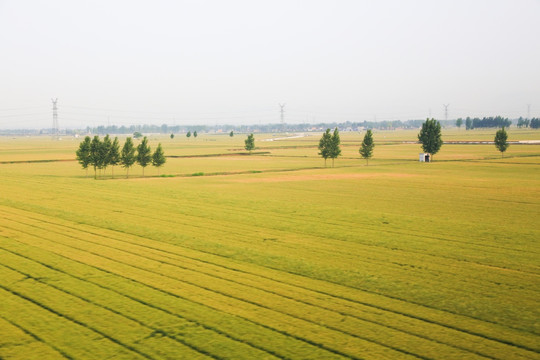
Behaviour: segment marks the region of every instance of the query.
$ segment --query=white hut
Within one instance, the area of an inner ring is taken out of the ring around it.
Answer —
[[[431,155],[428,153],[420,153],[419,156],[419,161],[422,162],[430,162]]]

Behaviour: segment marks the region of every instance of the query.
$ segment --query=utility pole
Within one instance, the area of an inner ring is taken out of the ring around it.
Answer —
[[[52,100],[53,108],[53,120],[52,133],[53,139],[58,139],[59,133],[58,117],[57,104],[58,98],[54,98],[56,99],[50,99]]]
[[[445,119],[447,122],[448,118],[448,106],[451,104],[443,104],[443,105],[445,109]]]
[[[280,107],[280,117],[282,129],[284,129],[284,108],[286,104],[285,103],[283,104],[280,103],[279,105]]]

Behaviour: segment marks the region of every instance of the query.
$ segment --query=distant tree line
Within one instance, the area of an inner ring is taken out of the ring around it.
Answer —
[[[540,118],[536,118],[528,119],[521,117],[520,117],[517,122],[517,127],[520,128],[524,127],[526,128],[530,127],[531,128],[536,129],[540,128]]]
[[[476,117],[474,118],[467,117],[465,120],[465,124],[466,130],[471,130],[477,128],[497,128],[508,127],[512,125],[512,121],[506,118],[499,116],[493,117],[485,117],[481,119]],[[456,119],[456,124],[459,128],[463,122],[462,118]]]
[[[112,176],[114,179],[114,166],[120,165],[126,169],[126,177],[129,177],[129,169],[136,163],[142,167],[144,177],[144,168],[151,164],[156,167],[159,174],[159,169],[166,161],[163,150],[160,143],[152,155],[149,145],[147,137],[144,137],[139,145],[136,148],[131,137],[127,137],[121,151],[118,139],[116,136],[112,142],[108,134],[101,140],[97,134],[92,139],[88,136],[81,142],[76,152],[77,160],[87,172],[89,167],[93,167],[94,171],[94,178],[97,179],[97,170],[99,170],[101,175],[101,170],[105,171],[109,165],[112,169]]]
[[[348,130],[355,131],[362,129],[368,129],[391,130],[400,128],[407,129],[415,129],[421,127],[424,120],[394,120],[390,121],[333,122],[323,123],[277,124],[235,125],[228,124],[210,126],[206,125],[175,125],[173,126],[165,124],[159,125],[142,125],[120,126],[111,125],[107,126],[88,127],[84,130],[88,133],[103,135],[108,134],[120,134],[149,133],[175,134],[183,133],[192,135],[196,132],[199,134],[206,132],[216,132],[221,131],[226,134],[235,133],[242,133],[249,134],[255,132],[263,132],[265,133],[295,131],[295,132],[310,131],[314,129],[332,129],[337,128],[344,132]],[[454,126],[454,120],[440,121],[444,126]]]
[[[170,133],[180,133],[190,131],[191,133],[196,132],[201,132],[208,131],[207,126],[201,125],[182,126],[178,125],[171,126],[166,124],[158,125],[153,125],[145,124],[143,125],[118,126],[117,125],[90,127],[86,127],[87,134],[88,133],[103,135],[108,134],[120,134],[149,133],[161,133],[165,134]]]

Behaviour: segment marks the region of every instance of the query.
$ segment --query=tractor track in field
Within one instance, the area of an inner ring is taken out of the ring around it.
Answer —
[[[196,221],[188,221],[181,225],[184,227],[193,227],[197,228],[197,226],[192,224],[196,223]],[[374,264],[380,263],[379,261],[367,258],[361,260],[365,262],[370,262]],[[444,272],[449,275],[454,276],[454,272],[450,269]],[[375,246],[366,245],[368,248],[379,249],[379,247]],[[160,217],[155,219],[151,219],[157,222],[161,221]],[[475,279],[467,279],[467,285],[471,281],[475,281]],[[245,242],[247,245],[251,244],[249,240]],[[149,217],[146,215],[142,215],[141,213],[140,217]],[[135,213],[131,213],[130,216],[135,216]],[[125,233],[132,236],[136,234]],[[479,289],[478,292],[480,294],[483,292]],[[175,222],[175,226],[179,226],[179,224]],[[319,251],[326,251],[323,249],[319,249]],[[335,250],[327,249],[328,250],[335,252]],[[238,237],[237,237],[236,241],[240,241]],[[42,221],[44,220],[36,219],[38,221]],[[496,283],[493,283],[498,285],[500,282]],[[459,285],[458,289],[462,288]],[[432,256],[431,254],[426,256]],[[435,261],[438,257],[435,257]],[[247,238],[250,239],[249,235]],[[345,255],[347,253],[344,253],[344,257]],[[167,224],[167,222],[164,223]],[[166,226],[168,225],[163,225]],[[202,226],[201,229],[202,231]],[[422,255],[425,256],[427,255]]]
[[[464,331],[462,329],[458,329],[458,331]],[[97,256],[101,256],[103,255],[97,254]],[[407,314],[402,314],[405,315]],[[425,319],[420,319],[423,320]],[[497,341],[499,340],[494,340]],[[469,351],[471,350],[466,350]],[[399,331],[401,331],[400,329]],[[79,240],[80,240],[80,239],[79,238]],[[143,268],[143,270],[144,270],[144,269]],[[444,325],[443,324],[443,326],[444,326]],[[450,346],[451,346],[451,345],[450,344]]]
[[[224,358],[209,352],[208,351],[179,338],[173,335],[170,335],[159,328],[154,327],[131,316],[129,316],[110,307],[99,304],[62,287],[35,277],[29,273],[20,270],[1,263],[0,268],[2,266],[36,281],[44,285],[55,289],[70,296],[74,297],[94,306],[101,308],[134,322],[147,329],[152,330],[156,333],[158,331],[162,335],[178,343],[186,346],[195,351],[217,360],[223,360]],[[93,284],[81,278],[78,278],[68,273],[51,268],[53,267],[48,267],[48,269],[60,272],[66,276],[72,277],[85,282]],[[2,250],[7,251],[22,257],[21,255],[11,251],[4,249]],[[258,349],[268,354],[271,354],[267,350]],[[43,265],[35,260],[24,257],[27,259]],[[225,336],[235,341],[239,341],[228,336]],[[124,294],[118,293],[119,295],[125,296]],[[199,326],[204,327],[204,325],[198,324]],[[273,355],[278,357],[275,353]]]
[[[291,313],[287,313],[277,309],[272,308],[244,297],[235,296],[231,293],[227,294],[222,291],[210,288],[175,276],[167,275],[162,272],[153,270],[146,267],[134,265],[133,263],[124,262],[112,257],[86,249],[82,249],[72,245],[62,244],[62,245],[114,262],[136,269],[154,274],[159,277],[163,277],[186,284],[189,286],[202,289],[204,291],[199,295],[203,297],[205,292],[210,292],[216,295],[232,299],[235,307],[236,306],[247,307],[240,304],[243,303],[269,311],[271,316],[273,312],[277,313],[286,318],[289,317],[296,320],[312,324],[312,326],[326,328],[327,337],[329,332],[334,331],[368,342],[405,354],[411,355],[423,359],[430,359],[420,355],[411,353],[406,350],[397,348],[389,344],[383,344],[373,339],[363,337],[353,333],[324,324],[317,323],[316,321],[300,317]],[[344,356],[354,358],[358,358],[353,354],[338,350],[345,346],[337,344],[335,347],[330,347],[320,344],[323,349]],[[312,341],[303,336],[292,333],[287,334],[308,342]],[[244,314],[244,319],[254,321],[254,320]],[[279,331],[277,327],[271,326],[275,331]],[[87,242],[79,238],[73,238],[80,241]],[[213,307],[214,309],[224,311],[218,307]],[[292,324],[296,321],[287,320]],[[309,327],[306,323],[302,328]],[[187,300],[196,301],[193,299],[186,298]],[[29,233],[29,235],[36,236],[38,235]],[[142,258],[146,258],[144,256],[136,255]],[[239,302],[238,304],[234,304],[235,302]]]
[[[271,349],[267,349],[235,336],[221,330],[215,327],[199,322],[200,319],[185,317],[164,307],[150,303],[131,295],[119,291],[113,286],[107,286],[98,282],[93,278],[89,279],[71,274],[53,265],[31,258],[12,250],[2,248],[2,250],[36,263],[45,267],[81,281],[94,285],[107,291],[110,291],[133,301],[186,321],[191,322],[206,329],[214,332],[237,342],[245,344],[283,359],[288,359],[288,357],[277,353]],[[142,287],[176,298],[191,302],[178,295],[142,282],[118,274],[86,263],[57,253],[50,252],[55,256],[80,265],[93,269],[97,272],[112,275],[130,283],[135,283]],[[274,330],[261,324],[254,323],[254,325],[273,331]],[[215,310],[203,304],[197,303],[193,303],[205,308]],[[41,248],[21,242],[21,244],[34,247],[42,252]]]
[[[155,359],[147,354],[109,335],[102,331],[91,326],[68,315],[61,313],[54,309],[33,298],[31,298],[17,291],[11,289],[1,284],[0,283],[0,288],[16,297],[20,298],[61,318],[63,318],[88,330],[120,346],[129,351],[148,359]]]
[[[53,252],[56,255],[66,259],[95,269],[98,271],[107,273],[121,278],[128,281],[137,283],[144,287],[147,287],[154,290],[185,301],[191,302],[197,305],[216,311],[221,312],[221,310],[212,307],[208,305],[191,300],[180,295],[154,286],[127,276],[122,275],[117,272],[111,271],[90,264]],[[229,315],[241,318],[243,320],[271,331],[276,332],[294,339],[319,348],[326,351],[342,356],[353,359],[360,359],[353,355],[343,353],[337,350],[327,348],[320,343],[291,334],[289,332],[280,330],[264,324],[256,322],[247,318],[232,314],[227,314]],[[246,343],[245,339],[239,339],[238,342]],[[92,281],[85,279],[84,280],[90,283],[97,284]],[[118,294],[131,298],[131,297],[123,293]],[[33,245],[22,242],[23,244],[33,246]],[[235,338],[227,334],[228,337],[233,339]],[[12,252],[18,256],[22,256],[15,252]],[[158,309],[163,310],[161,307],[155,306]],[[36,261],[30,258],[27,260]],[[38,247],[37,247],[39,250],[44,250]],[[50,265],[44,265],[52,268]],[[272,352],[267,350],[263,350],[267,352]],[[110,288],[105,287],[105,288],[110,290]],[[176,314],[174,315],[178,316],[180,315]],[[200,325],[204,326],[206,325],[202,324]],[[215,330],[207,326],[210,329]],[[280,357],[284,357],[281,354]]]
[[[145,216],[147,216],[146,214]],[[141,216],[142,216],[142,215],[141,214]],[[186,223],[186,225],[187,225],[187,224]]]
[[[310,306],[314,306],[343,316],[348,316],[363,321],[385,327],[385,328],[395,330],[407,335],[414,336],[436,343],[467,351],[469,353],[475,353],[473,351],[456,346],[452,344],[446,343],[424,336],[421,334],[408,332],[393,326],[379,322],[367,319],[348,313],[342,312],[295,298],[274,292],[270,291],[266,289],[251,285],[251,287],[261,290],[273,295],[281,297]],[[250,286],[243,283],[226,278],[206,273],[204,274],[227,281],[246,286]],[[170,265],[193,271],[192,269],[177,265],[174,263],[166,263]],[[333,328],[336,330],[343,332],[352,336],[357,336],[356,334]],[[365,339],[375,343],[379,343],[375,340],[367,338]],[[126,251],[131,254],[141,256],[140,254]],[[166,262],[156,259],[152,259],[165,264]],[[261,303],[256,305],[265,307]],[[380,344],[378,345],[389,346],[386,344]],[[409,354],[411,355],[420,356],[417,354]],[[122,250],[118,248],[113,248],[117,250]],[[244,298],[240,300],[246,301]],[[84,240],[78,239],[84,241]]]
[[[41,343],[57,352],[59,354],[66,359],[73,360],[75,359],[64,352],[53,344],[50,343],[41,338],[37,335],[29,330],[10,320],[1,315],[0,314],[0,318],[7,322],[11,325],[20,330],[24,333],[28,335],[32,338],[40,343]]]

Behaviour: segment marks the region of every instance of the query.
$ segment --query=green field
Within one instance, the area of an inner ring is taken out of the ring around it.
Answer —
[[[418,163],[419,145],[414,143],[418,131],[374,131],[376,148],[368,167],[358,153],[363,134],[341,132],[342,155],[331,169],[316,153],[320,133],[287,140],[261,141],[287,135],[257,134],[255,154],[243,155],[243,136],[202,134],[197,138],[148,136],[152,150],[161,142],[168,159],[158,178],[156,169],[133,167],[127,180],[122,168],[107,169],[97,181],[75,162],[75,151],[82,139],[64,138],[58,142],[46,137],[0,137],[0,359],[348,359],[540,359],[540,145],[511,145],[503,158],[492,144],[445,144],[432,163]],[[495,130],[453,130],[443,130],[443,141],[493,141]],[[509,141],[540,139],[540,131],[509,129]]]

